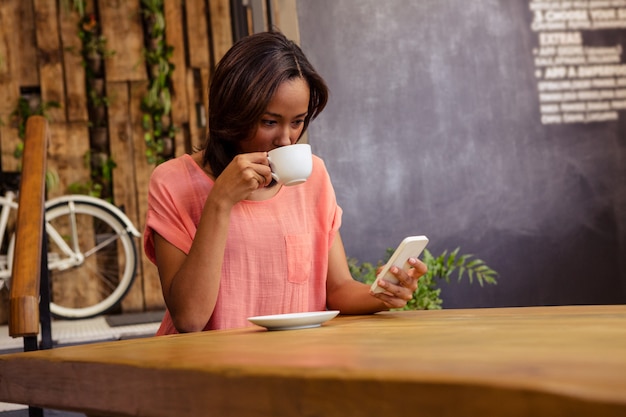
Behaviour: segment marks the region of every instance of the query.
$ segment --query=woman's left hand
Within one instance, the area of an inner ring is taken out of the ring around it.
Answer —
[[[417,288],[419,278],[427,272],[427,268],[425,264],[416,258],[410,258],[408,261],[411,266],[407,273],[399,268],[394,266],[389,271],[398,279],[398,283],[395,284],[383,279],[378,280],[378,285],[386,291],[374,294],[370,289],[370,294],[382,301],[389,308],[401,308],[405,306],[409,300],[413,299],[413,295]]]

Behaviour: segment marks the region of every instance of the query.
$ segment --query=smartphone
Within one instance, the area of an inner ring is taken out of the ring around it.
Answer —
[[[398,282],[397,278],[388,271],[392,266],[396,266],[401,269],[407,271],[410,267],[408,260],[411,256],[417,258],[425,248],[429,241],[426,236],[411,236],[405,238],[398,246],[388,261],[377,276],[370,289],[375,293],[385,292],[385,290],[377,284],[380,279],[384,279],[390,282],[394,283]]]

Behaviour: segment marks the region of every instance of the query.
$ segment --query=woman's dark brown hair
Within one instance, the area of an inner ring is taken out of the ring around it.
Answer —
[[[211,79],[208,103],[208,133],[204,147],[204,166],[208,164],[216,178],[239,152],[238,142],[248,139],[254,132],[268,105],[281,83],[296,78],[301,78],[308,82],[310,90],[308,113],[305,119],[303,132],[307,130],[308,125],[325,107],[328,97],[328,89],[324,81],[314,69],[300,48],[281,33],[273,31],[251,35],[236,42],[220,61]]]

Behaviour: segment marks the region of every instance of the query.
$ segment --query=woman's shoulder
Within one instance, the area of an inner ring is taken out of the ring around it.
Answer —
[[[190,188],[204,188],[210,186],[211,181],[207,174],[201,169],[192,156],[188,154],[171,159],[160,164],[153,170],[150,181],[150,188],[153,190],[158,189],[165,190],[169,193],[175,194],[184,193]]]
[[[313,155],[313,163],[312,176],[314,176],[324,178],[329,177],[329,172],[328,174],[327,168],[323,159],[317,155]]]
[[[313,155],[313,163],[311,175],[310,175],[308,180],[304,183],[303,192],[306,188],[307,192],[324,193],[329,189],[333,189],[331,178],[324,161],[320,156]]]
[[[161,163],[155,167],[152,173],[152,176],[168,176],[173,174],[179,172],[184,169],[189,169],[190,165],[195,164],[195,163],[191,155],[185,154],[180,156],[166,161]]]
[[[194,156],[195,155],[184,154],[180,156],[166,161],[158,165],[153,171],[151,175],[151,181],[161,181],[167,183],[173,182],[175,183],[182,180],[187,180],[195,183],[198,182],[210,182],[210,178],[198,164]]]
[[[312,155],[313,163],[313,169],[315,170],[316,168],[321,170],[326,171],[326,168],[324,160],[320,157],[314,154]]]

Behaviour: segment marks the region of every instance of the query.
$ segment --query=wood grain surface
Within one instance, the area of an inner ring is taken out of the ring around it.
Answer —
[[[27,403],[46,407],[76,410],[95,415],[176,416],[180,415],[293,416],[388,416],[406,414],[417,416],[624,416],[626,408],[626,306],[579,306],[575,307],[540,307],[394,312],[365,316],[339,316],[318,328],[287,331],[268,331],[260,327],[130,340],[0,356],[0,401]]]
[[[19,197],[19,204],[17,216],[14,261],[13,259],[10,299],[9,334],[13,337],[36,336],[39,332],[39,307],[42,249],[44,229],[45,179],[48,141],[49,137],[47,120],[41,116],[31,116],[26,123],[25,140]]]

